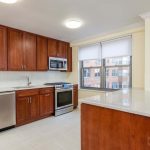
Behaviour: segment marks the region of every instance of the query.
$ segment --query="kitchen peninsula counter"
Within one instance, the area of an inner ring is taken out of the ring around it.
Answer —
[[[83,99],[81,106],[81,146],[81,150],[150,150],[150,92],[145,91],[141,89],[126,89],[124,90],[118,90],[120,91],[102,93],[99,95]]]

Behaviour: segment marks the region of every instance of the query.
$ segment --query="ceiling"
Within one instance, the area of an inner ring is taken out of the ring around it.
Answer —
[[[150,11],[150,0],[19,0],[19,2],[11,5],[0,3],[0,24],[9,26],[35,33],[71,42],[82,39],[92,36],[98,35],[125,27],[130,25],[137,24],[142,22],[142,19],[138,16],[141,14]],[[83,23],[82,27],[78,29],[69,29],[64,26],[64,21],[71,18],[72,19],[80,19]]]

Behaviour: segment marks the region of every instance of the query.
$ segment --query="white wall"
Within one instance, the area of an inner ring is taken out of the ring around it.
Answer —
[[[144,40],[145,42],[144,30],[143,32],[139,32],[135,33],[132,34],[132,86],[135,87],[140,88],[144,88],[144,81],[145,83],[144,79],[145,69],[144,70],[145,66],[144,68],[145,64],[144,66],[145,62],[144,64],[145,58],[145,51]]]
[[[46,72],[9,72],[11,71],[3,72],[1,70],[0,75],[0,86],[1,88],[5,87],[22,86],[26,85],[27,83],[27,76],[29,76],[32,83],[33,84],[37,85],[38,84],[42,84],[46,82],[51,82],[66,81],[67,77],[67,73],[63,72],[50,71]]]

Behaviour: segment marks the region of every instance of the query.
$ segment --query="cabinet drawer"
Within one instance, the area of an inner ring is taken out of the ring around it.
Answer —
[[[16,93],[16,97],[22,97],[29,96],[38,95],[39,93],[39,89],[34,89],[30,90],[25,90],[17,91]]]
[[[44,89],[40,89],[40,94],[47,94],[53,92],[54,92],[54,88],[42,88]]]

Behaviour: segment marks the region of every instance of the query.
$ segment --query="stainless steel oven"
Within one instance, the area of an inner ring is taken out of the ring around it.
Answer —
[[[69,112],[73,110],[73,85],[71,84],[63,84],[61,85],[56,85],[55,88],[55,116],[56,116]]]

